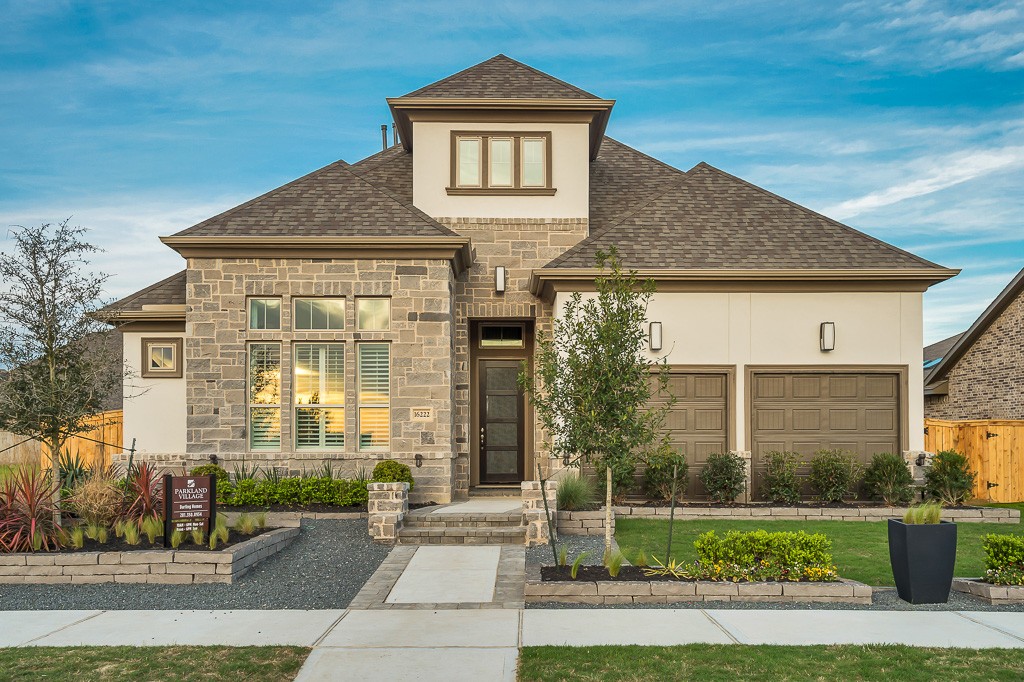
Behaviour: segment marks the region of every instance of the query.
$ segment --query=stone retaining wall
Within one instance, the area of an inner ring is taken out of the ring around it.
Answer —
[[[181,549],[175,550],[145,550],[102,552],[75,552],[0,554],[0,584],[20,583],[43,584],[66,583],[78,584],[95,583],[147,583],[172,584],[231,583],[247,573],[259,561],[284,549],[299,535],[299,527],[275,529],[217,552]]]
[[[605,511],[558,511],[557,516],[557,530],[558,534],[575,535],[604,536]],[[613,514],[612,525],[612,532],[615,533],[615,517]]]
[[[966,593],[977,597],[993,605],[1024,603],[1024,586],[1002,586],[985,583],[978,579],[954,578],[952,586],[953,591]]]
[[[682,520],[709,519],[752,519],[768,521],[782,520],[799,521],[882,521],[890,518],[901,519],[907,511],[907,507],[779,507],[766,505],[745,507],[706,507],[688,506],[675,508],[675,518]],[[1014,524],[1020,522],[1020,511],[1015,509],[988,507],[972,507],[960,509],[943,509],[942,519],[959,523],[1001,523]],[[670,507],[645,507],[617,506],[612,508],[618,518],[647,518],[668,519]],[[593,514],[596,512],[574,512],[574,514]],[[603,512],[600,517],[603,530]]]
[[[872,588],[865,584],[849,580],[827,583],[800,583],[778,582],[738,583],[707,581],[541,581],[538,566],[528,566],[524,600],[529,603],[557,602],[599,605],[690,602],[695,601],[798,602],[871,604]]]
[[[368,512],[315,512],[311,511],[279,512],[272,511],[266,512],[241,512],[218,506],[217,516],[224,516],[230,525],[234,525],[238,517],[243,513],[253,516],[260,514],[265,514],[267,526],[272,528],[293,527],[299,527],[302,520],[364,520],[368,518]]]

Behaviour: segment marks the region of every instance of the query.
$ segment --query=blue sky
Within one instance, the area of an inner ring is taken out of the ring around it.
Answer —
[[[87,3],[17,0],[0,3],[0,222],[0,249],[6,245],[7,226],[55,221],[71,215],[106,252],[95,263],[112,274],[109,295],[121,296],[182,268],[182,261],[156,240],[341,157],[353,162],[379,149],[379,125],[389,119],[384,97],[399,95],[501,52],[617,102],[608,134],[685,170],[703,160],[943,265],[964,269],[960,276],[926,293],[925,333],[928,343],[964,329],[1024,264],[1024,5],[1019,2],[625,2],[317,2]]]

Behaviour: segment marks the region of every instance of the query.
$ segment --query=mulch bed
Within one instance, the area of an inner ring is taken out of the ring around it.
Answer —
[[[664,576],[646,576],[641,567],[631,566],[622,566],[617,577],[613,579],[604,566],[582,565],[578,567],[576,581],[592,581],[603,582],[607,581],[622,582],[697,582],[693,580],[676,578],[670,575]],[[540,570],[542,582],[561,581],[572,581],[570,566],[542,566]],[[790,582],[809,582],[807,581],[786,581]]]
[[[80,549],[67,546],[58,551],[67,553],[88,552],[116,552],[164,550],[163,539],[158,537],[156,544],[150,544],[147,537],[142,536],[139,545],[130,545],[122,538],[117,538],[111,530],[107,542],[102,544],[97,541],[86,538],[84,546]],[[208,542],[201,545],[194,544],[189,533],[179,546],[177,550],[200,551],[218,551],[258,536],[275,529],[269,528],[257,530],[253,535],[246,535],[238,532],[233,529],[229,530],[229,541],[225,543],[218,542],[216,550],[210,550]]]

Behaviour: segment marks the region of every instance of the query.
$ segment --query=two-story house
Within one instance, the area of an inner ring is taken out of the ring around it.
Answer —
[[[682,172],[606,136],[613,103],[501,55],[389,102],[401,143],[354,164],[338,161],[162,240],[186,260],[185,270],[120,301],[112,310],[123,326],[125,354],[147,390],[124,404],[125,440],[137,439],[138,457],[173,466],[202,464],[213,454],[228,466],[241,461],[296,470],[330,459],[349,473],[388,457],[409,463],[417,482],[412,500],[448,501],[482,485],[517,483],[560,464],[546,457],[531,408],[516,384],[517,371],[570,292],[593,290],[596,251],[617,246],[625,266],[655,280],[659,289],[649,309],[650,353],[672,364],[675,403],[666,426],[696,472],[709,452],[731,450],[751,455],[756,489],[761,454],[778,448],[808,452],[825,447],[842,447],[867,458],[878,452],[922,449],[922,291],[956,274],[702,163]]]

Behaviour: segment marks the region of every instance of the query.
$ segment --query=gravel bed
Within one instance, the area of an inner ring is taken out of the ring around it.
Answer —
[[[235,584],[163,585],[154,584],[36,585],[0,585],[0,610],[55,610],[59,609],[104,610],[152,609],[161,610],[282,609],[344,609],[392,549],[388,546],[376,545],[369,538],[365,520],[308,520],[303,523],[301,534],[286,549],[264,560]]]
[[[588,552],[582,563],[586,565],[602,565],[604,552],[604,536],[565,535],[561,534],[556,542],[556,546],[563,545],[568,548],[567,561],[570,565],[578,555],[584,551]],[[554,562],[550,545],[540,545],[527,548],[527,564],[550,565]],[[613,547],[618,548],[618,546],[613,536]]]

